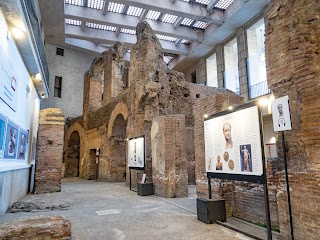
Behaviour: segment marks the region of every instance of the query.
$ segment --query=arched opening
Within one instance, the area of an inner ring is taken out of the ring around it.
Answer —
[[[112,131],[112,135],[110,136],[110,140],[112,143],[111,152],[110,156],[111,156],[110,168],[111,172],[111,178],[115,181],[125,181],[126,175],[126,130],[127,122],[124,118],[122,114],[118,114],[115,119],[113,123]]]
[[[79,131],[73,131],[71,135],[69,140],[64,162],[65,164],[65,177],[79,177],[80,169],[80,136],[78,132]]]

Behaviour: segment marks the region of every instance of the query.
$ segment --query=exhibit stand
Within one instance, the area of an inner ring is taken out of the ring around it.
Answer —
[[[212,178],[233,180],[250,182],[263,184],[264,188],[265,207],[268,239],[272,239],[271,232],[271,224],[269,206],[269,200],[266,176],[266,170],[264,152],[262,125],[262,116],[260,110],[255,102],[252,102],[235,108],[230,111],[224,111],[207,117],[204,122],[205,152],[205,165],[208,181],[208,193],[209,199],[197,199],[197,216],[200,221],[207,223],[214,223],[217,221],[226,221],[225,200],[212,200],[211,183]]]
[[[138,195],[143,196],[152,195],[154,191],[153,190],[153,183],[145,183],[145,136],[138,136],[140,137],[136,137],[128,139],[128,163],[130,179],[130,190],[132,190],[132,182],[131,171],[134,170],[139,170],[144,172],[143,180],[141,182],[137,182],[137,191]]]

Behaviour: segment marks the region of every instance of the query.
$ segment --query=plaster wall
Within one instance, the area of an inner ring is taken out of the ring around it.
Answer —
[[[7,35],[8,26],[1,9],[0,10],[0,35],[1,63],[9,64],[8,69],[17,81],[16,90],[17,102],[16,111],[13,111],[4,101],[0,100],[0,113],[9,119],[21,128],[29,131],[28,141],[25,160],[7,159],[0,158],[0,215],[2,215],[13,202],[19,200],[28,192],[29,176],[29,170],[30,164],[33,160],[31,159],[32,139],[37,136],[39,112],[40,103],[38,95],[24,63],[18,50],[13,38],[8,38]],[[2,77],[0,81],[4,80]]]
[[[50,75],[49,80],[49,87],[50,97],[47,99],[41,99],[41,109],[50,108],[61,108],[65,118],[72,117],[77,117],[83,114],[83,92],[84,90],[83,77],[85,73],[90,66],[94,58],[91,56],[67,49],[64,49],[64,56],[56,55],[56,50],[57,46],[46,44],[45,49]],[[61,98],[54,97],[54,90],[55,76],[62,77],[62,83]]]
[[[25,169],[14,170],[10,171],[0,172],[0,215],[3,215],[6,211],[11,205],[11,204],[19,200],[27,194],[28,192],[29,180],[28,182],[29,176],[29,168],[23,168]]]

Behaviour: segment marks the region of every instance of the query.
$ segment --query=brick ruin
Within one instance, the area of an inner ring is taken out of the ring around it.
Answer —
[[[102,181],[125,181],[125,177],[129,172],[126,160],[126,139],[144,135],[146,139],[146,167],[147,181],[155,182],[155,191],[157,195],[169,197],[180,197],[187,196],[187,184],[195,184],[194,132],[194,104],[207,96],[214,95],[220,96],[226,105],[229,97],[242,99],[229,90],[213,88],[186,82],[183,74],[169,69],[163,59],[163,50],[157,38],[148,24],[142,20],[137,27],[137,42],[131,49],[129,74],[126,70],[128,64],[124,60],[126,49],[123,43],[116,43],[110,50],[103,53],[93,61],[91,68],[86,73],[84,77],[84,95],[83,116],[67,121],[66,125],[64,151],[64,176],[78,176],[85,179],[98,179]],[[141,177],[142,171],[132,170],[133,186]],[[161,126],[154,132],[158,136],[152,140],[151,128],[155,129],[154,124]],[[96,162],[96,148],[100,148],[99,162],[97,166]],[[130,179],[126,177],[127,185]],[[155,166],[155,157],[158,162]]]
[[[67,122],[64,149],[64,162],[66,169],[78,167],[78,170],[65,170],[65,176],[79,174],[80,178],[93,179],[97,177],[103,181],[124,181],[124,174],[129,172],[126,161],[126,138],[146,135],[146,168],[147,180],[155,183],[157,195],[169,197],[185,196],[185,185],[196,183],[198,197],[207,197],[207,181],[205,169],[204,154],[203,115],[216,113],[226,109],[228,103],[239,105],[243,103],[243,99],[228,90],[206,87],[185,82],[183,74],[168,69],[163,60],[163,51],[156,37],[146,22],[140,22],[137,28],[137,43],[132,47],[129,74],[125,71],[127,66],[123,58],[126,50],[123,44],[118,43],[112,48],[95,59],[89,71],[85,74],[84,115]],[[319,152],[319,123],[318,98],[320,73],[319,42],[320,31],[319,0],[272,0],[267,13],[266,36],[266,55],[268,83],[276,98],[289,94],[293,130],[285,133],[286,152],[289,166],[289,178],[291,191],[294,231],[296,239],[317,239],[316,233],[320,232],[318,212],[319,208],[318,200],[320,180],[319,161],[317,157]],[[228,216],[236,216],[255,223],[265,224],[263,187],[257,184],[233,181],[214,179],[212,183],[214,198],[225,198]],[[290,239],[290,230],[283,162],[282,141],[279,134],[277,138],[278,160],[267,161],[267,173],[272,225],[280,229],[281,239]],[[98,172],[96,170],[96,148],[100,148]],[[133,171],[135,181],[142,176],[140,171]],[[185,154],[181,154],[180,159],[172,156],[185,148]],[[171,145],[172,141],[167,134],[175,137],[175,146]],[[69,160],[77,159],[78,165]],[[165,156],[159,153],[165,149]],[[176,173],[180,164],[182,170]]]
[[[49,108],[40,111],[39,122],[38,139],[37,143],[35,177],[34,189],[34,193],[46,193],[57,192],[61,191],[61,173],[63,148],[64,140],[64,130],[65,120],[63,115],[61,109],[57,108]]]

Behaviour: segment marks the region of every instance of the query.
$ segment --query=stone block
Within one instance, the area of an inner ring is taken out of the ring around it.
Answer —
[[[71,225],[70,221],[66,220],[61,217],[47,217],[39,216],[41,217],[36,217],[18,220],[6,223],[0,225],[0,239],[47,239],[45,240],[56,239],[67,240],[71,239]]]
[[[144,196],[153,195],[154,193],[153,183],[147,182],[149,183],[142,183],[138,182],[137,185],[137,192],[139,196]]]
[[[226,215],[225,200],[218,200],[208,199],[198,198],[197,201],[197,219],[207,224],[216,223],[216,221],[221,221],[225,222],[226,220]]]

